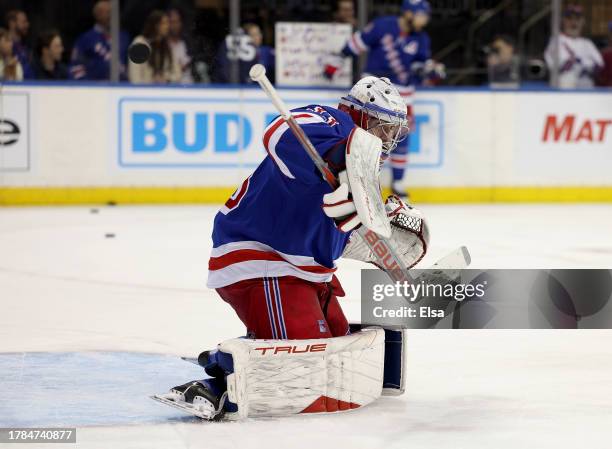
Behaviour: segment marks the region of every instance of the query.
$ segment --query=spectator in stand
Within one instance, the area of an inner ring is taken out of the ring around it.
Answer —
[[[10,10],[6,15],[6,22],[11,39],[13,43],[13,54],[18,58],[23,70],[23,75],[25,79],[32,79],[34,76],[31,66],[31,52],[26,43],[30,25],[28,18],[25,12],[20,10]]]
[[[150,84],[154,83],[159,84],[176,83],[180,82],[182,74],[180,66],[174,59],[169,42],[169,18],[163,11],[155,10],[150,14],[145,22],[142,34],[138,36],[134,39],[134,43],[146,43],[151,49],[151,53],[148,61],[141,64],[136,64],[130,61],[128,69],[130,82],[142,84]]]
[[[584,25],[584,18],[582,6],[577,5],[568,5],[564,11],[558,45],[559,77],[559,87],[567,89],[578,88],[588,88],[593,87],[596,74],[603,66],[603,61],[601,55],[592,41],[581,36]],[[551,38],[545,52],[545,59],[550,71],[553,70],[555,41]]]
[[[334,22],[347,24],[351,25],[353,33],[357,26],[357,19],[355,15],[355,8],[353,0],[338,0],[333,17]],[[351,55],[352,63],[352,83],[354,84],[357,80],[361,78],[359,59],[358,55]]]
[[[604,67],[600,72],[598,76],[598,85],[606,87],[612,87],[612,19],[608,24],[608,33],[609,31],[608,46],[602,50],[602,58],[604,62]]]
[[[33,66],[33,69],[36,79],[43,80],[63,80],[68,79],[68,70],[61,60],[64,52],[64,48],[61,36],[57,30],[49,30],[40,34],[37,45],[36,52],[36,60]]]
[[[353,0],[338,0],[335,13],[334,12],[333,21],[339,23],[343,23],[350,24],[354,29],[357,25],[357,20],[355,14],[355,8]]]
[[[0,79],[4,81],[23,81],[23,68],[17,57],[13,51],[14,43],[9,32],[5,28],[0,28]]]
[[[270,77],[273,77],[275,59],[274,48],[263,44],[263,35],[260,26],[254,23],[247,23],[242,26],[249,37],[250,37],[251,41],[255,48],[256,52],[256,62],[265,66]]]
[[[274,68],[275,62],[274,49],[269,46],[263,45],[263,36],[260,28],[257,24],[251,23],[247,23],[242,26],[237,36],[228,35],[220,47],[215,62],[213,74],[213,82],[220,83],[229,83],[231,80],[231,61],[238,58],[239,64],[239,78],[238,82],[242,84],[247,84],[252,82],[248,74],[251,66],[258,63],[265,66],[269,78],[273,83],[274,77]]]
[[[111,11],[111,4],[109,0],[99,0],[94,4],[93,13],[95,23],[94,27],[77,38],[74,46],[71,59],[70,78],[78,80],[110,80],[111,54],[111,37],[110,33]],[[129,43],[129,36],[124,32],[120,32],[120,56],[121,66],[120,73],[121,79],[126,80],[126,71],[125,66],[127,59],[127,51]]]
[[[519,58],[515,52],[515,46],[514,39],[507,35],[498,35],[493,40],[491,44],[484,49],[487,54],[487,65],[489,77],[489,83],[495,86],[518,87],[520,80],[520,63]]]
[[[179,65],[181,72],[181,78],[180,82],[183,84],[193,84],[194,80],[191,71],[191,65],[192,59],[189,53],[188,48],[183,33],[183,25],[182,16],[179,10],[175,9],[170,9],[168,12],[169,24],[169,45],[175,61]]]

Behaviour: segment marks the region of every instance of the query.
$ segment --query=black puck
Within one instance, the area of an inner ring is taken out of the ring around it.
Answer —
[[[113,233],[106,233],[105,236],[105,238],[115,238],[115,234]]]
[[[141,42],[137,42],[132,44],[131,44],[128,50],[128,56],[131,61],[136,64],[140,64],[144,63],[148,60],[151,53],[151,47],[145,43]]]

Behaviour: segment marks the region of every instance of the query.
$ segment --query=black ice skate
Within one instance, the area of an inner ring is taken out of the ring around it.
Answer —
[[[169,393],[151,396],[155,400],[182,410],[186,412],[207,420],[218,420],[222,418],[224,413],[224,407],[227,396],[227,392],[217,395],[204,383],[196,381],[192,381],[182,385],[172,388]]]
[[[391,188],[392,194],[397,196],[401,199],[406,202],[408,202],[410,197],[408,192],[407,192],[405,188],[402,187],[400,182],[393,182],[391,186]]]

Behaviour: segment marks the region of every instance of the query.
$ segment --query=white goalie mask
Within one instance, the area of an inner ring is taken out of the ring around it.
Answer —
[[[381,139],[383,143],[383,152],[386,156],[393,151],[401,140],[405,138],[409,131],[409,124],[406,105],[396,87],[386,78],[380,78],[373,76],[366,76],[357,82],[346,96],[340,99],[339,109],[349,114],[356,125]]]

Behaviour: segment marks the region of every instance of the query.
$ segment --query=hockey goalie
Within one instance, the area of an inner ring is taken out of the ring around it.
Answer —
[[[388,79],[369,76],[360,80],[340,102],[338,107],[311,105],[291,110],[292,115],[340,182],[334,191],[325,181],[284,119],[280,116],[266,128],[262,142],[268,155],[227,201],[215,217],[208,283],[234,310],[246,327],[246,337],[221,342],[216,349],[201,353],[198,362],[205,368],[207,378],[186,383],[153,398],[206,419],[234,418],[332,412],[354,409],[372,402],[383,394],[400,394],[403,388],[403,332],[349,324],[337,300],[345,294],[335,274],[337,259],[346,257],[368,262],[376,260],[355,229],[382,220],[390,232],[390,240],[407,267],[412,267],[424,256],[428,245],[427,226],[421,213],[393,195],[383,201],[379,185],[380,166],[409,131],[406,106],[398,91]],[[379,218],[362,211],[382,211]],[[361,203],[379,203],[379,207],[365,207]],[[358,184],[361,194],[354,193]]]

